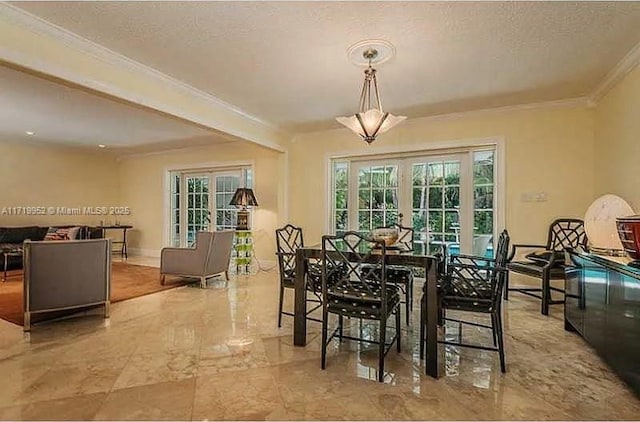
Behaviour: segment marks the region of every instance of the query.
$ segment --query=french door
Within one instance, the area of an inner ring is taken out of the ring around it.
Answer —
[[[234,229],[237,223],[237,208],[229,204],[237,188],[245,185],[247,171],[240,170],[173,173],[172,178],[172,204],[171,217],[172,221],[171,242],[174,246],[187,247],[191,246],[194,242],[198,231]]]
[[[493,199],[494,173],[495,169],[493,164],[494,150],[488,151],[472,151],[445,155],[364,161],[334,162],[332,223],[334,231],[354,230],[363,232],[397,223],[415,228],[414,247],[429,253],[439,252],[445,245],[449,253],[472,253],[482,255],[491,255],[492,249],[490,244],[493,236],[494,204]]]

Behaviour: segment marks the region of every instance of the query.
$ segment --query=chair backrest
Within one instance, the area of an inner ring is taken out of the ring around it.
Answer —
[[[550,225],[548,235],[547,246],[546,244],[547,250],[562,251],[567,248],[576,248],[580,246],[586,247],[587,243],[587,239],[583,220],[577,219],[563,218],[565,219],[557,219]]]
[[[205,275],[211,275],[220,273],[228,270],[231,256],[231,252],[233,248],[233,242],[235,233],[232,229],[225,231],[209,232],[212,236],[206,262]],[[205,232],[197,232],[199,234]]]
[[[510,237],[506,229],[501,232],[499,237],[497,245],[495,251],[495,262],[496,266],[504,268],[507,264],[509,248],[510,241]]]
[[[323,266],[322,282],[323,302],[327,302],[327,290],[329,285],[337,287],[337,290],[341,290],[354,292],[359,291],[370,297],[379,297],[382,302],[382,312],[386,312],[386,247],[384,242],[372,241],[367,235],[352,231],[337,235],[326,235],[322,237],[322,258]],[[366,266],[366,271],[361,264],[374,264]]]
[[[503,230],[499,237],[496,248],[495,261],[495,265],[488,265],[488,261],[480,259],[470,259],[464,262],[455,260],[448,265],[446,269],[447,275],[443,280],[443,287],[446,294],[471,299],[479,299],[490,300],[497,306],[501,299],[506,279],[506,272],[505,268],[509,248],[510,238],[507,230]]]
[[[211,250],[214,237],[214,232],[202,231],[198,231],[196,234],[196,239],[194,243],[191,248],[195,250],[196,258],[197,263],[198,261],[198,267],[197,271],[202,271],[202,275],[206,272],[207,268],[207,260],[209,256]]]
[[[275,230],[276,236],[277,254],[280,273],[281,278],[290,278],[294,276],[295,272],[296,254],[296,250],[304,246],[302,228],[290,224],[288,224],[283,227]]]
[[[405,250],[414,250],[414,229],[411,227],[405,227],[400,224],[396,223],[389,226],[378,227],[381,229],[398,229],[398,238],[396,244],[401,246]]]

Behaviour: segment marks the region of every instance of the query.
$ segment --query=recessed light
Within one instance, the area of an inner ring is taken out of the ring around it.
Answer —
[[[26,133],[25,131],[26,135],[33,136],[35,133],[32,131],[26,131]]]
[[[103,144],[99,144],[98,147],[100,148],[104,148],[107,147]]]

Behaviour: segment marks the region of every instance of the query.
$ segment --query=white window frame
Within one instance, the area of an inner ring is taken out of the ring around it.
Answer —
[[[456,154],[465,154],[469,157],[467,165],[461,166],[461,170],[467,173],[466,177],[470,177],[468,188],[464,190],[465,199],[464,204],[469,209],[465,213],[467,227],[473,227],[474,223],[473,153],[479,151],[494,150],[494,177],[493,210],[494,214],[493,235],[495,240],[505,226],[505,199],[506,195],[505,176],[506,172],[505,163],[505,138],[490,138],[472,139],[453,141],[446,141],[429,143],[429,148],[425,148],[424,144],[410,145],[392,148],[384,147],[378,148],[374,147],[364,154],[356,154],[352,151],[338,152],[332,152],[325,154],[325,194],[324,233],[333,233],[335,226],[334,217],[333,176],[334,162],[347,162],[350,183],[354,173],[352,163],[356,162],[403,159],[409,161],[420,162],[425,159],[430,161],[445,156],[449,157]],[[469,251],[473,243],[473,230],[467,230],[461,236],[461,249]],[[407,206],[406,202],[411,200],[411,192],[404,192],[400,199],[406,203],[400,208],[412,210],[412,205]],[[354,191],[357,199],[357,189],[352,189],[350,184],[349,191],[349,201],[352,201]],[[411,183],[401,183],[407,189],[411,189]],[[350,215],[349,224],[351,228],[352,223]]]
[[[172,223],[171,216],[172,208],[171,197],[172,177],[175,173],[192,174],[217,173],[240,171],[242,180],[240,181],[243,186],[246,182],[244,179],[244,170],[250,170],[252,177],[252,187],[255,188],[257,179],[255,169],[255,162],[252,160],[248,161],[219,162],[181,165],[173,165],[165,167],[163,171],[164,175],[163,186],[163,230],[162,243],[163,247],[172,246]],[[212,204],[215,213],[215,187],[209,191],[209,204]],[[185,191],[181,190],[181,207],[185,197],[184,193]],[[215,222],[215,214],[212,217],[212,223]],[[251,209],[249,219],[253,217]],[[184,184],[184,178],[181,178],[181,183]],[[182,235],[182,219],[181,221],[181,237]],[[215,224],[211,225],[215,229]]]

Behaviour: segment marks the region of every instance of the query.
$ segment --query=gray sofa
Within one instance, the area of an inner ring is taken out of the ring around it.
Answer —
[[[24,331],[30,331],[31,316],[32,314],[104,305],[106,319],[109,315],[111,270],[111,239],[97,239],[95,240],[46,241],[32,241],[28,240],[24,242],[24,293],[23,297],[24,321]]]
[[[163,248],[161,252],[161,263],[160,267],[161,279],[161,284],[164,284],[166,275],[200,278],[201,287],[206,287],[206,279],[212,276],[223,273],[228,281],[228,269],[233,245],[234,231],[218,231],[216,232],[196,232],[196,245],[192,248]]]

